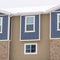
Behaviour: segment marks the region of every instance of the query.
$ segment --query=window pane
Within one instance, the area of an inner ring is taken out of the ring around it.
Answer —
[[[1,25],[0,27],[0,33],[1,31]]]
[[[31,25],[27,25],[27,26],[26,30],[29,31],[33,30],[33,24]]]
[[[30,45],[26,45],[26,53],[30,53]]]
[[[60,22],[59,24],[59,30],[60,28]]]
[[[36,45],[31,45],[31,51],[32,53],[36,52]]]
[[[1,18],[0,20],[0,26],[1,24]]]
[[[59,23],[60,21],[60,14],[59,16]]]
[[[33,17],[27,17],[27,23],[33,23]]]

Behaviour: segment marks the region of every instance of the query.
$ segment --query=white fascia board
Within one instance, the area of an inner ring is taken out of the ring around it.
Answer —
[[[45,14],[49,14],[49,12],[45,11],[47,12],[29,12],[17,13],[10,15],[13,16],[19,16],[22,15],[20,16],[29,15],[34,15]]]

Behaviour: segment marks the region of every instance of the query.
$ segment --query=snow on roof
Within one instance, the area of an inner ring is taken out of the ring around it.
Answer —
[[[56,6],[44,6],[32,7],[27,7],[15,8],[2,8],[0,11],[2,13],[8,14],[9,16],[9,14],[16,15],[24,15],[28,14],[26,15],[30,14],[28,15],[33,14],[41,14],[48,13],[55,10],[60,8],[60,5]]]
[[[0,12],[1,14],[10,15],[11,13],[7,11],[3,10],[0,10]]]
[[[46,11],[52,12],[50,11],[54,11],[60,9],[60,5],[58,5],[53,7],[52,7]]]
[[[3,8],[1,9],[12,13],[13,14],[20,14],[25,13],[34,12],[38,13],[39,11],[39,13],[43,12],[44,14],[49,8],[50,10],[51,6],[40,6],[36,7],[28,7],[16,8]]]

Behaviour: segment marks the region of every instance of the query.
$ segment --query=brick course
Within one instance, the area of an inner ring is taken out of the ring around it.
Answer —
[[[8,50],[9,46],[8,48],[8,42],[0,42],[0,60],[8,60]]]
[[[51,40],[50,43],[50,60],[60,60],[60,40]]]

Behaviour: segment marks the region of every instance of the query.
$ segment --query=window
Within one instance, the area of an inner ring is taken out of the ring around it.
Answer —
[[[37,44],[35,43],[26,43],[24,46],[24,54],[37,54]]]
[[[0,17],[0,33],[2,33],[2,25],[3,17]]]
[[[25,32],[35,32],[35,16],[25,16]]]

